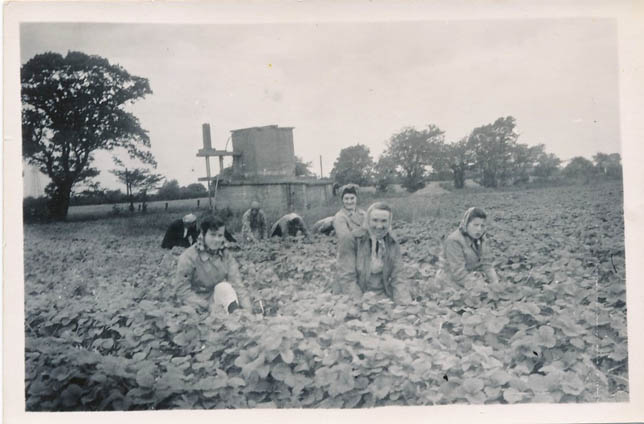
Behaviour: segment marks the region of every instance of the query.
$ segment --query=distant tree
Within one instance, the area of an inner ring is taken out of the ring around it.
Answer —
[[[600,175],[613,178],[622,178],[622,170],[621,157],[619,153],[606,154],[604,153],[598,153],[592,157],[593,159],[597,173]]]
[[[63,221],[67,215],[71,193],[74,185],[98,174],[98,169],[91,167],[94,151],[124,148],[132,157],[136,157],[149,164],[153,164],[154,160],[150,152],[142,149],[151,147],[149,137],[134,115],[126,110],[125,106],[152,93],[147,79],[131,75],[120,66],[110,64],[107,59],[78,52],[68,52],[65,57],[59,54],[50,52],[34,56],[21,67],[22,135],[22,157],[52,179],[46,191],[49,197],[51,218]]]
[[[315,175],[312,171],[311,169],[313,165],[312,162],[306,162],[301,158],[297,156],[295,156],[295,175],[298,176],[313,176]]]
[[[105,202],[110,204],[117,203],[121,203],[127,200],[123,192],[119,189],[115,190],[106,190],[105,195]]]
[[[203,197],[208,195],[207,189],[203,184],[199,183],[193,183],[181,188],[182,198],[190,198]]]
[[[550,177],[556,173],[559,169],[561,164],[561,160],[554,154],[543,151],[538,154],[537,158],[537,162],[534,168],[533,172],[535,176],[542,178],[546,178]]]
[[[104,202],[106,191],[101,187],[99,182],[88,182],[85,188],[78,193],[74,192],[70,200],[70,204],[99,204]]]
[[[499,118],[492,124],[488,124],[474,129],[469,138],[468,143],[474,154],[475,165],[482,174],[481,184],[487,187],[495,187],[508,183],[510,179],[511,175],[512,156],[518,135],[515,131],[516,122],[513,117],[509,116],[504,118]]]
[[[394,134],[388,142],[385,154],[391,158],[396,170],[401,178],[402,185],[410,192],[416,191],[424,186],[428,168],[439,159],[443,148],[444,140],[444,132],[434,125],[430,125],[425,129],[420,131],[411,127],[403,129],[400,133]]]
[[[445,144],[441,161],[448,166],[451,171],[455,189],[462,189],[465,185],[466,171],[472,167],[473,163],[473,156],[472,151],[469,146],[467,137],[466,137],[453,144]]]
[[[176,179],[171,179],[173,180],[165,181],[159,189],[157,195],[159,199],[166,200],[173,200],[181,198],[181,187]]]
[[[397,176],[396,167],[391,157],[383,154],[380,157],[374,168],[374,179],[377,190],[382,192],[386,191],[389,185],[393,184],[396,180]]]
[[[571,159],[569,163],[565,166],[562,172],[566,177],[573,178],[587,178],[593,175],[595,171],[595,167],[591,161],[583,157],[578,156]]]
[[[129,169],[124,167],[121,169],[114,169],[110,171],[126,186],[126,195],[130,203],[130,211],[134,211],[134,191],[137,190],[137,197],[139,197],[145,206],[147,199],[147,192],[156,188],[160,182],[165,178],[161,175],[152,173],[149,169],[143,168],[139,168]],[[118,164],[121,161],[115,160]]]
[[[372,176],[374,163],[367,146],[359,144],[342,149],[339,156],[335,162],[331,174],[332,178],[340,185],[350,183],[354,183],[363,186],[370,184]]]
[[[223,168],[219,175],[220,180],[230,180],[233,178],[234,174],[233,170],[234,170],[233,166],[229,166]],[[212,186],[215,183],[211,183]]]
[[[510,170],[511,179],[516,183],[528,181],[530,176],[534,173],[539,157],[545,153],[545,146],[541,144],[533,146],[529,146],[526,144],[516,143],[512,150],[512,160]]]

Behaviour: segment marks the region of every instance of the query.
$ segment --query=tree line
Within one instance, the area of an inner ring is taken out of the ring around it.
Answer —
[[[79,204],[129,201],[132,210],[136,200],[143,203],[152,198],[148,193],[158,189],[157,199],[197,197],[207,194],[207,189],[200,183],[181,188],[175,180],[163,182],[166,177],[154,172],[156,162],[150,150],[150,137],[135,115],[129,111],[129,105],[152,93],[148,79],[130,74],[123,68],[99,56],[71,51],[64,56],[50,52],[36,55],[21,67],[22,139],[23,159],[49,177],[50,183],[45,187],[47,215],[50,219],[65,220],[71,203]],[[362,185],[374,184],[382,190],[392,183],[400,183],[410,191],[421,189],[428,179],[453,179],[455,188],[463,188],[466,178],[474,178],[486,187],[496,187],[526,180],[532,176],[548,178],[559,173],[566,176],[587,178],[597,175],[616,178],[621,177],[621,162],[619,154],[596,154],[592,161],[579,157],[574,158],[561,170],[561,159],[546,152],[543,145],[531,146],[517,142],[516,123],[514,117],[503,117],[492,123],[474,129],[466,138],[446,144],[443,131],[434,124],[424,129],[406,128],[389,139],[384,154],[374,163],[367,147],[360,144],[343,149],[335,163],[331,175],[339,183],[353,182]],[[110,171],[125,185],[126,191],[104,189],[91,179],[100,173],[92,164],[97,150],[114,152],[116,168]],[[296,176],[312,176],[311,163],[296,157]],[[143,166],[127,166],[118,158],[118,152],[137,161]],[[225,177],[227,171],[223,170],[221,178]]]
[[[333,166],[331,176],[338,184],[355,183],[362,185],[374,185],[382,191],[395,182],[412,192],[424,187],[428,180],[451,180],[455,189],[465,188],[465,180],[469,178],[486,187],[497,187],[523,183],[536,179],[546,181],[559,177],[576,180],[588,180],[595,177],[622,178],[621,156],[617,153],[598,153],[590,160],[580,156],[571,158],[564,167],[562,160],[552,153],[547,153],[543,144],[531,146],[518,142],[519,135],[516,131],[516,119],[510,116],[499,118],[492,123],[475,128],[470,134],[454,142],[446,142],[443,130],[432,124],[421,130],[408,126],[392,136],[387,142],[385,150],[375,162],[367,146],[359,144],[342,149]]]
[[[120,189],[113,190],[102,188],[99,183],[95,182],[90,184],[81,191],[73,193],[71,198],[70,205],[112,204],[113,203],[130,203],[133,208],[134,203],[138,203],[143,204],[149,201],[167,200],[190,199],[204,197],[208,195],[207,187],[200,183],[192,183],[182,187],[175,178],[160,185],[155,193],[151,194],[146,189],[135,188],[128,192],[124,192]]]

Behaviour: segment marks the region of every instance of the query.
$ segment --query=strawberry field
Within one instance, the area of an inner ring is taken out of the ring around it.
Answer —
[[[491,404],[538,402],[615,402],[628,400],[628,375],[625,290],[623,202],[621,184],[605,184],[516,191],[453,193],[413,200],[391,199],[394,209],[394,231],[401,243],[404,264],[403,281],[413,287],[414,304],[402,306],[368,293],[358,300],[331,293],[336,249],[334,238],[316,235],[310,240],[269,241],[236,252],[244,280],[263,307],[263,314],[240,310],[214,322],[169,299],[177,256],[159,247],[166,222],[151,223],[150,217],[116,218],[97,221],[25,226],[24,230],[26,405],[27,411],[187,409],[198,408],[357,408],[390,405]],[[441,238],[455,228],[465,208],[476,205],[487,209],[489,241],[501,282],[498,287],[473,286],[461,291],[435,284]],[[410,207],[419,208],[412,223],[403,221]]]

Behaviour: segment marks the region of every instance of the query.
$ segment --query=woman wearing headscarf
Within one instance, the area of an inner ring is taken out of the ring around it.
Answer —
[[[175,296],[181,301],[203,310],[208,309],[212,312],[231,312],[237,308],[250,308],[249,297],[245,288],[242,283],[237,262],[227,248],[224,222],[220,218],[208,216],[201,223],[201,232],[198,237],[196,244],[184,251],[179,258],[175,278]]]
[[[269,237],[294,237],[301,233],[304,237],[308,237],[309,233],[306,225],[302,217],[295,213],[290,213],[283,216],[277,221],[272,226],[269,233]]]
[[[338,239],[354,230],[362,227],[365,221],[366,214],[364,210],[357,208],[358,192],[358,186],[354,184],[348,184],[340,188],[340,193],[343,206],[336,214],[334,217],[333,226]]]
[[[392,211],[391,207],[383,202],[377,202],[370,206],[366,214],[365,224],[359,229],[342,235],[338,241],[336,291],[347,294],[355,298],[360,298],[365,291],[372,291],[382,293],[397,303],[404,304],[411,302],[411,297],[407,286],[397,279],[401,264],[400,246],[391,233]]]
[[[466,283],[487,280],[488,283],[497,284],[499,280],[492,264],[488,246],[485,240],[485,228],[487,216],[481,208],[472,207],[467,210],[462,218],[458,228],[445,239],[440,262],[440,269],[436,277],[441,281],[465,287]]]
[[[267,223],[264,211],[260,209],[260,205],[258,201],[255,200],[251,202],[251,207],[242,216],[242,223],[241,238],[243,242],[256,242],[259,240],[267,238]]]

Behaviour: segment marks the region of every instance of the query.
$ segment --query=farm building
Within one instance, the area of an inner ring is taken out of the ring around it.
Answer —
[[[198,156],[219,156],[221,170],[224,156],[233,156],[233,164],[231,176],[218,182],[216,202],[217,206],[225,206],[235,209],[246,209],[252,200],[259,200],[265,209],[295,211],[307,209],[313,206],[327,204],[332,198],[332,182],[327,179],[318,179],[310,177],[296,177],[295,172],[295,160],[292,127],[280,127],[274,125],[231,130],[232,152],[216,151],[210,147],[210,129],[204,123],[204,148],[199,151]]]

